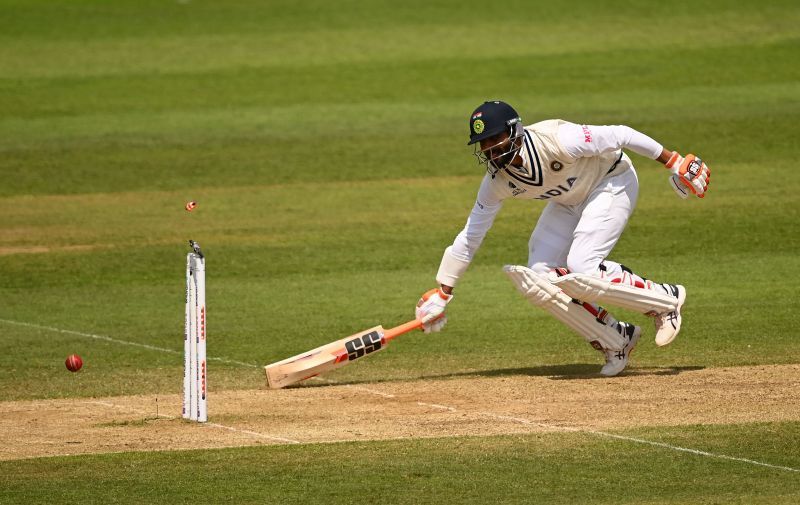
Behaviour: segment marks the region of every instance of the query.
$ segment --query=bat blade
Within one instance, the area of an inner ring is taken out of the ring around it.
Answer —
[[[265,366],[265,370],[268,386],[272,389],[279,389],[333,370],[361,358],[384,349],[390,340],[399,335],[420,327],[421,323],[415,320],[385,331],[382,326],[377,326],[275,363]]]

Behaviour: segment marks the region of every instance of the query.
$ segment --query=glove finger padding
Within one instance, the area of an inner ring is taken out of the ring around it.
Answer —
[[[694,181],[702,185],[696,194],[700,198],[704,197],[710,183],[710,170],[705,163],[702,163],[702,169],[700,174]]]
[[[444,314],[438,318],[428,323],[422,325],[422,329],[424,333],[433,333],[441,331],[447,322],[447,316]]]

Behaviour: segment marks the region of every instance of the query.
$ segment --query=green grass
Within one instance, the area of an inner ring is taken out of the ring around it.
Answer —
[[[653,279],[684,283],[689,291],[684,330],[675,345],[657,350],[649,336],[638,346],[632,367],[703,367],[799,363],[798,234],[796,128],[800,115],[800,70],[795,62],[800,44],[800,9],[795,2],[579,2],[568,7],[515,0],[496,9],[480,2],[270,1],[0,1],[0,320],[0,365],[0,395],[9,400],[179,391],[185,240],[198,239],[208,256],[209,356],[262,365],[373,325],[405,322],[421,292],[432,286],[442,251],[461,229],[482,176],[466,145],[468,113],[486,98],[506,98],[531,122],[553,117],[594,124],[628,124],[683,152],[698,152],[713,169],[711,192],[703,201],[676,199],[659,164],[634,156],[641,184],[639,206],[612,257]],[[456,501],[570,503],[796,503],[797,479],[790,474],[682,455],[575,434],[372,443],[164,454],[129,454],[2,463],[0,501],[93,500],[79,483],[88,475],[107,474],[105,502],[171,497],[179,503],[189,461],[199,462],[218,475],[207,484],[221,501],[301,501],[314,488],[318,501],[359,491],[364,467],[381,468],[369,489],[376,502]],[[520,299],[499,269],[505,263],[523,263],[541,202],[507,202],[451,305],[447,330],[434,337],[407,335],[386,352],[333,374],[338,381],[377,381],[466,374],[493,376],[559,367],[599,368],[600,356],[557,322]],[[798,467],[787,448],[797,445],[797,425],[693,428],[685,441],[672,429],[673,443],[702,447],[710,435],[718,442],[711,450]],[[210,364],[211,390],[264,387],[258,369],[215,361]],[[41,327],[98,335],[175,351],[160,352]],[[62,361],[71,352],[82,354],[86,368],[78,375],[67,374]],[[175,484],[159,481],[155,470],[137,475],[135,470],[175,466]],[[226,469],[241,457],[252,465],[237,465],[240,477]],[[191,198],[200,204],[190,215],[182,207]],[[620,311],[623,316],[650,325],[644,317]]]
[[[361,443],[344,443],[165,453],[133,453],[77,457],[60,457],[0,464],[0,501],[38,503],[85,501],[92,503],[192,503],[200,499],[214,503],[229,502],[234,495],[236,503],[382,503],[415,504],[461,503],[636,504],[692,503],[701,504],[794,504],[800,494],[800,477],[797,472],[726,459],[683,453],[670,449],[582,433],[407,440]],[[788,455],[783,447],[764,442],[777,436],[792,444],[800,443],[800,425],[793,423],[730,426],[697,426],[638,430],[633,437],[685,448],[684,443],[716,455],[771,461],[774,466],[800,466],[797,454]],[[103,468],[103,474],[93,474],[94,468]]]

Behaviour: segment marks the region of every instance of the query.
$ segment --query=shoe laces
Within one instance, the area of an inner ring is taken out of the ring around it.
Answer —
[[[671,322],[678,317],[675,311],[670,312],[659,315],[654,318],[656,330],[657,331],[664,327],[668,321]]]

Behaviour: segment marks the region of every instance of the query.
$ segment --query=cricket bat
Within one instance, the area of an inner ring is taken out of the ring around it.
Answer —
[[[384,349],[391,340],[400,335],[422,327],[422,322],[416,319],[385,331],[382,326],[377,326],[361,332],[275,363],[265,366],[265,370],[268,386],[272,389],[278,389],[316,376],[343,366],[368,355]]]

